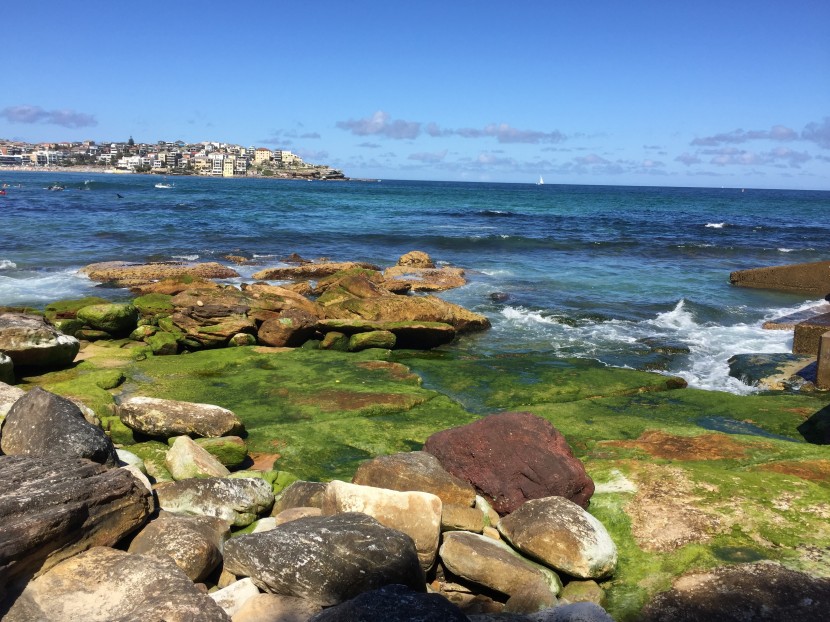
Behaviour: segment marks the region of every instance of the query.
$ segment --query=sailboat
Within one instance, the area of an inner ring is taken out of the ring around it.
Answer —
[[[542,176],[540,175],[538,182],[537,181],[536,185],[544,185],[544,180]]]

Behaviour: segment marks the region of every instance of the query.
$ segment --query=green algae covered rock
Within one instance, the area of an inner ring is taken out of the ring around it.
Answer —
[[[320,344],[320,348],[325,350],[348,351],[349,345],[349,337],[342,332],[334,331],[326,333]]]
[[[44,317],[54,324],[59,320],[75,318],[78,311],[87,306],[103,304],[109,304],[111,301],[98,297],[86,297],[79,299],[74,299],[58,301],[47,304],[44,309]]]
[[[167,332],[159,331],[147,337],[145,341],[151,349],[154,355],[160,356],[165,355],[174,355],[178,353],[179,347],[177,335]]]
[[[135,306],[142,317],[164,316],[169,315],[176,309],[171,302],[173,296],[159,293],[149,293],[134,299],[132,304]]]
[[[152,336],[159,330],[156,326],[145,324],[140,324],[130,335],[130,339],[138,341],[146,341],[147,338]]]
[[[349,338],[349,343],[348,347],[349,351],[355,352],[372,348],[392,349],[395,346],[396,340],[395,334],[389,331],[371,331],[369,332],[356,333]]]
[[[241,437],[235,436],[227,436],[215,438],[203,438],[195,439],[196,444],[203,448],[228,468],[233,468],[242,465],[248,456],[247,446]]]
[[[128,446],[129,451],[136,455],[143,460],[148,476],[152,477],[156,482],[172,482],[174,480],[167,467],[165,460],[169,449],[167,445],[158,441],[147,441]]]
[[[71,336],[76,336],[76,333],[84,327],[84,322],[75,318],[67,318],[65,319],[57,319],[52,322],[55,328],[64,334]]]
[[[126,335],[136,328],[138,319],[138,310],[133,304],[117,303],[97,304],[83,307],[77,311],[76,317],[94,329],[108,332],[115,336]]]

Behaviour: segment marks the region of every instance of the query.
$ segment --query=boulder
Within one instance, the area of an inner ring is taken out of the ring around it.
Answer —
[[[509,613],[505,606],[505,613],[491,614],[476,614],[468,616],[469,622],[614,622],[613,618],[601,607],[593,603],[584,603],[563,604],[549,608],[530,614],[521,614]],[[720,618],[707,618],[707,620],[720,620]]]
[[[230,347],[251,346],[256,345],[257,341],[256,337],[252,334],[248,333],[237,333],[230,338],[227,345]]]
[[[157,331],[144,339],[154,355],[159,356],[176,355],[179,350],[179,338],[176,334],[164,331]]]
[[[36,387],[17,400],[10,409],[3,423],[0,448],[6,455],[26,455],[61,458],[72,457],[86,458],[110,466],[117,466],[118,460],[112,441],[101,428],[87,422],[80,408],[72,401]]]
[[[547,421],[530,413],[515,412],[490,415],[467,425],[435,433],[427,439],[423,449],[437,457],[445,469],[461,479],[471,483],[500,515],[508,514],[530,499],[560,495],[586,508],[595,486],[580,461],[574,457],[562,434]]]
[[[469,483],[458,478],[446,471],[432,454],[422,451],[415,451],[382,456],[363,462],[357,469],[351,483],[400,491],[419,491],[431,493],[439,497],[443,504],[452,504],[470,507],[474,506],[476,493],[474,489]]]
[[[6,415],[13,404],[25,394],[25,391],[17,387],[9,385],[4,382],[0,382],[0,418],[7,416]],[[3,422],[1,418],[0,423]]]
[[[331,331],[325,333],[320,343],[320,349],[327,350],[344,351],[348,351],[349,343],[349,337],[344,333],[336,331]]]
[[[609,534],[600,521],[576,504],[560,496],[530,500],[509,515],[502,518],[498,526],[499,533],[518,550],[550,567],[574,577],[585,579],[603,579],[613,574],[617,563],[617,549]]]
[[[430,256],[426,252],[414,250],[416,251],[411,251],[401,256],[396,264],[397,266],[417,268],[427,269],[431,269],[436,267]]]
[[[603,605],[604,595],[604,590],[595,580],[572,580],[562,589],[559,595],[562,602],[567,603],[588,602],[592,602],[599,605]]]
[[[111,283],[121,287],[132,287],[144,285],[165,279],[188,277],[211,279],[224,279],[238,277],[238,273],[234,270],[215,262],[198,263],[188,265],[174,262],[141,264],[132,264],[124,262],[115,261],[91,264],[83,268],[78,272],[86,275],[91,280],[106,283]]]
[[[407,283],[412,291],[426,292],[431,291],[443,291],[460,287],[466,284],[465,271],[460,268],[449,267],[437,268],[423,268],[398,265],[384,270],[383,275],[387,280],[399,280]]]
[[[364,592],[390,584],[403,584],[420,591],[424,591],[424,579],[412,538],[401,532],[384,526],[369,516],[361,513],[344,513],[333,516],[304,518],[284,524],[270,531],[233,538],[225,544],[225,569],[237,576],[250,576],[259,588],[269,592],[300,597],[323,606],[338,604]]]
[[[323,496],[321,505],[322,515],[328,515],[349,512],[360,512],[371,516],[383,525],[400,531],[411,537],[415,544],[422,569],[427,570],[432,567],[438,550],[441,528],[441,516],[442,504],[440,498],[430,493],[414,491],[404,492],[353,484],[335,480],[329,483]]]
[[[638,620],[645,622],[695,622],[705,620],[727,620],[760,622],[797,621],[817,621],[826,619],[830,606],[830,578],[817,577],[785,568],[776,562],[763,562],[739,564],[717,568],[709,572],[691,574],[678,579],[671,590],[659,594],[638,614]]]
[[[366,592],[348,601],[324,610],[310,618],[308,622],[355,622],[468,622],[467,616],[456,606],[438,594],[426,594],[412,590],[402,585],[387,585],[379,589]]]
[[[459,530],[477,533],[482,533],[485,527],[485,514],[477,508],[452,504],[444,504],[442,508],[441,525],[442,532],[447,531],[457,531]]]
[[[457,576],[509,596],[517,594],[531,586],[544,587],[552,603],[562,587],[559,577],[552,571],[524,558],[504,543],[476,534],[465,532],[452,532],[444,534],[440,552],[441,560],[445,568]]]
[[[193,478],[223,477],[230,474],[229,470],[213,456],[187,436],[179,436],[174,441],[165,458],[165,465],[175,481]]]
[[[15,381],[14,364],[11,358],[0,351],[0,383],[11,383]]]
[[[282,491],[274,504],[272,514],[274,516],[285,510],[300,507],[307,507],[322,508],[323,496],[327,489],[327,484],[317,482],[299,481],[295,481]]]
[[[28,584],[4,618],[4,622],[30,622],[34,620],[59,620],[63,622],[145,622],[149,621],[184,622],[195,620],[202,622],[229,622],[230,618],[210,597],[200,591],[184,573],[170,560],[144,555],[136,555],[105,547],[95,547],[61,563]]]
[[[275,316],[264,321],[257,331],[257,341],[262,344],[274,347],[297,347],[301,345],[315,334],[318,318],[301,309],[288,309]]]
[[[224,437],[204,438],[199,438],[195,439],[196,444],[207,451],[226,467],[230,468],[239,467],[245,462],[248,457],[248,451],[247,446],[243,439],[238,436],[222,436]]]
[[[321,516],[322,512],[320,508],[308,507],[294,507],[282,511],[273,516],[274,526],[276,526],[302,518],[313,516]]]
[[[94,329],[106,332],[114,336],[126,336],[136,328],[139,315],[138,310],[133,304],[114,303],[85,306],[77,311],[76,317],[87,325]]]
[[[183,308],[176,311],[171,317],[172,322],[176,329],[180,330],[201,347],[207,348],[224,347],[237,333],[256,333],[256,326],[254,321],[243,314],[236,314],[221,306],[206,305]]]
[[[218,566],[222,559],[221,551],[224,542],[230,534],[227,522],[219,518],[203,516],[186,516],[161,512],[157,518],[145,526],[133,539],[128,549],[130,553],[143,554],[155,557],[170,557],[194,583],[202,581]]]
[[[287,310],[301,310],[314,317],[320,317],[324,314],[319,304],[288,288],[262,283],[254,283],[249,285],[243,284],[242,290],[250,307],[247,315],[258,322],[274,317]]]
[[[321,610],[320,606],[302,598],[268,593],[260,593],[247,600],[233,616],[233,622],[307,622],[315,614]]]
[[[260,280],[289,280],[298,281],[308,279],[318,279],[329,276],[341,271],[358,268],[379,271],[381,267],[365,262],[320,262],[314,263],[310,262],[297,266],[268,268],[253,274],[252,278]]]
[[[274,497],[271,485],[266,480],[247,478],[201,478],[183,480],[158,486],[156,492],[160,508],[170,512],[219,517],[237,527],[243,527],[249,525],[261,514],[268,512],[273,505]]]
[[[75,338],[60,333],[41,317],[19,313],[2,313],[0,317],[0,351],[11,359],[16,369],[34,368],[39,369],[57,369],[69,366],[74,360],[80,348],[80,342]]]
[[[389,331],[382,330],[378,331],[363,332],[354,334],[349,338],[348,350],[352,352],[356,352],[372,348],[391,349],[395,347],[396,339],[395,334]]]
[[[318,322],[318,329],[325,333],[327,338],[332,332],[348,335],[372,331],[388,331],[396,336],[396,348],[415,349],[431,349],[452,342],[456,336],[456,329],[448,323],[423,321],[378,321],[354,319],[325,319]]]
[[[244,605],[248,600],[260,594],[259,590],[250,578],[246,578],[235,582],[221,589],[211,593],[209,595],[225,612],[235,620],[235,615]]]
[[[43,572],[62,560],[94,546],[111,546],[145,523],[149,515],[151,494],[131,473],[123,469],[110,469],[85,459],[47,458],[24,456],[0,456],[0,586],[0,590]]]
[[[132,429],[149,436],[167,438],[172,436],[187,435],[206,437],[220,437],[230,435],[238,435],[244,431],[244,426],[237,416],[230,410],[213,405],[162,399],[139,396],[135,396],[122,401],[117,408],[119,417],[123,423]]]

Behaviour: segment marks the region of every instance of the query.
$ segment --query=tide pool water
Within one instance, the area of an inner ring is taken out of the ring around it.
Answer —
[[[369,261],[386,266],[411,249],[426,251],[438,262],[466,267],[470,284],[441,296],[489,316],[493,329],[461,340],[453,349],[493,356],[505,353],[544,352],[553,357],[589,357],[610,365],[659,370],[683,376],[692,386],[736,392],[752,391],[728,375],[727,358],[741,352],[789,352],[791,334],[760,329],[762,321],[818,303],[796,295],[731,287],[727,280],[732,270],[827,259],[830,253],[830,193],[814,191],[584,186],[393,181],[369,182],[315,182],[260,179],[169,178],[172,188],[156,188],[158,176],[61,173],[20,173],[0,171],[0,183],[10,184],[0,201],[0,305],[41,306],[56,299],[95,295],[116,299],[128,296],[123,290],[103,289],[77,273],[82,266],[98,261],[221,261],[224,254],[254,256],[259,264],[240,268],[240,282],[294,252],[308,258]],[[65,187],[63,191],[47,190],[53,183]]]

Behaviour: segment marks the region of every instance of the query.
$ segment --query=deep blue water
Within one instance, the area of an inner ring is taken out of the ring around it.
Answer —
[[[721,189],[586,186],[391,181],[373,182],[316,182],[255,179],[170,178],[174,188],[156,189],[157,176],[15,172],[0,171],[0,183],[11,184],[0,201],[0,304],[42,305],[54,299],[91,294],[117,297],[123,293],[98,289],[75,271],[88,263],[112,260],[139,261],[175,259],[219,260],[228,253],[258,256],[262,265],[246,269],[243,278],[295,251],[304,257],[370,261],[391,266],[402,253],[416,249],[428,252],[436,261],[466,267],[471,284],[442,296],[490,316],[494,330],[462,341],[457,347],[487,353],[530,350],[550,352],[551,356],[588,356],[615,365],[642,367],[655,364],[647,339],[686,345],[692,353],[673,357],[666,369],[685,376],[696,386],[742,391],[724,372],[726,358],[736,352],[788,350],[788,336],[758,329],[761,319],[805,305],[804,297],[731,287],[727,282],[730,270],[829,259],[830,248],[830,192]],[[507,302],[495,304],[489,297],[494,292],[507,293]],[[52,182],[64,185],[62,193],[46,190]]]

